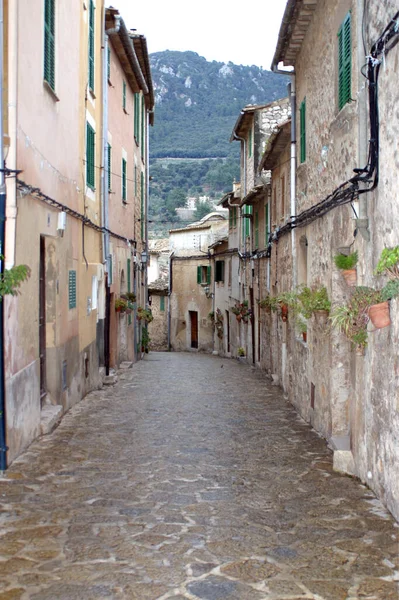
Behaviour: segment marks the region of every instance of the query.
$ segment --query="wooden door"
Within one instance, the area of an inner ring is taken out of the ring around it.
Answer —
[[[189,311],[190,316],[191,330],[191,348],[198,348],[198,312],[194,311]]]
[[[41,401],[42,403],[46,395],[46,275],[46,253],[45,236],[40,236],[40,255],[39,278],[39,346],[40,368],[40,391]]]

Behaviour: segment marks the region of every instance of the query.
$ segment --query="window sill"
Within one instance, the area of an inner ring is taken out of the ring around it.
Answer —
[[[43,87],[44,87],[55,102],[59,102],[60,100],[56,93],[51,86],[47,81],[48,80],[43,80]]]

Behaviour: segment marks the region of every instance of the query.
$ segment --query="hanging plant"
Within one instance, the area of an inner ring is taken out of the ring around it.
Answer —
[[[248,306],[248,302],[249,301],[245,300],[241,303],[237,302],[236,305],[231,308],[231,311],[235,314],[238,321],[244,320],[242,321],[248,324],[248,320],[253,317],[252,316],[252,312],[250,308]]]
[[[126,311],[128,307],[128,302],[122,298],[116,298],[115,301],[115,308],[116,312],[126,312]]]
[[[385,248],[382,252],[379,261],[375,270],[375,274],[379,275],[383,274],[387,274],[391,279],[399,279],[399,246],[391,248]]]
[[[334,256],[334,262],[338,269],[342,270],[343,275],[348,286],[352,287],[356,286],[357,278],[357,274],[356,267],[358,260],[358,252],[356,251],[347,255],[340,253]]]
[[[151,309],[144,309],[143,307],[139,306],[137,309],[137,320],[142,321],[149,323],[153,321],[153,317]]]

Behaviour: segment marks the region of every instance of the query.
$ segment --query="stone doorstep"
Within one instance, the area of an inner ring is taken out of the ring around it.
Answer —
[[[103,379],[103,385],[105,386],[109,386],[114,385],[117,381],[118,380],[116,375],[115,374],[111,374],[107,376],[104,376]]]
[[[123,361],[119,366],[119,370],[126,370],[132,368],[133,364],[133,362],[129,361]]]
[[[40,425],[41,435],[46,435],[52,432],[58,424],[61,419],[63,415],[63,408],[61,405],[57,405],[45,404],[41,410],[41,414]]]

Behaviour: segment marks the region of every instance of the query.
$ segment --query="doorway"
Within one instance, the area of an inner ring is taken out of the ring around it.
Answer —
[[[198,312],[196,311],[189,311],[190,320],[191,328],[191,348],[198,348]]]
[[[40,254],[39,277],[39,347],[40,369],[40,392],[41,404],[43,404],[47,392],[46,387],[46,250],[45,237],[40,235]]]

